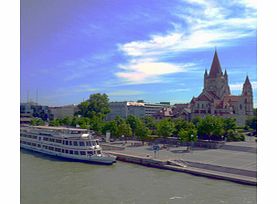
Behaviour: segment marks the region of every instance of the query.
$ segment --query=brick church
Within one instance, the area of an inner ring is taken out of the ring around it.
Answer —
[[[236,119],[237,125],[244,126],[246,121],[247,117],[253,115],[253,98],[252,87],[249,79],[247,75],[243,85],[243,89],[241,95],[231,95],[230,88],[228,84],[228,75],[226,69],[223,74],[217,52],[216,50],[215,52],[213,60],[209,73],[205,69],[204,80],[204,87],[201,94],[197,97],[193,97],[190,103],[191,113],[191,117],[192,119],[197,116],[204,117],[208,114],[219,116],[227,118],[231,117]]]

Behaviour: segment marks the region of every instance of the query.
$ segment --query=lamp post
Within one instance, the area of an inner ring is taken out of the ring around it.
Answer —
[[[193,137],[194,135],[192,133],[191,138],[191,149],[192,151],[193,141]]]

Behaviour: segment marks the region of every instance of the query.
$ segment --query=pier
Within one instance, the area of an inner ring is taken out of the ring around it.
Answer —
[[[150,149],[150,147],[145,146],[135,147],[131,147],[127,145],[124,147],[117,144],[115,149],[112,145],[106,146],[104,145],[105,152],[117,156],[117,160],[142,165],[149,167],[162,169],[191,174],[198,176],[202,176],[214,179],[219,179],[243,184],[257,186],[256,156],[256,151],[247,151],[250,147],[246,147],[249,144],[239,143],[234,143],[226,145],[229,147],[215,150],[196,149],[191,152],[182,151],[182,147],[176,148],[172,148],[169,150],[161,150],[156,157]],[[252,143],[250,148],[255,148]],[[234,146],[234,149],[231,149],[230,146]],[[245,148],[238,149],[239,147],[243,147]],[[185,152],[187,153],[180,153]]]

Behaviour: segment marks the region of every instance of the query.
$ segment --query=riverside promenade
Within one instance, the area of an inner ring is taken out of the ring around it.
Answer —
[[[127,143],[123,142],[107,143],[103,143],[102,145],[105,152],[115,155],[121,161],[129,162],[156,168],[171,170],[181,172],[218,179],[221,179],[249,185],[257,185],[257,144],[255,141],[239,142],[228,142],[219,149],[210,149],[194,147],[191,151],[188,151],[186,147],[176,147],[172,146],[168,148],[162,148],[163,145],[160,144],[161,149],[155,153],[152,148],[152,146],[144,145],[137,141],[128,141]]]

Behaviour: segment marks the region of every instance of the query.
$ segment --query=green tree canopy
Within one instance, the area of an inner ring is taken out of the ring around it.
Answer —
[[[246,121],[246,128],[249,129],[250,128],[257,131],[257,117],[255,116],[251,117],[249,117]]]
[[[98,117],[102,119],[110,112],[109,103],[109,99],[107,95],[106,94],[102,94],[99,93],[95,94],[90,95],[89,99],[81,103],[78,105],[79,111],[76,113],[84,117],[90,117],[88,118]]]
[[[45,122],[40,118],[35,118],[31,120],[31,125],[36,126],[45,125]]]
[[[132,135],[132,131],[130,125],[128,123],[124,122],[125,123],[121,123],[118,127],[116,134],[117,137],[120,137],[124,135],[126,137],[130,137]]]
[[[208,136],[210,140],[212,136],[216,137],[217,138],[221,137],[221,136],[224,132],[223,123],[222,119],[219,117],[213,116],[209,116],[209,115],[202,119],[201,119],[199,123],[198,122],[198,127],[197,127],[199,135],[204,136]]]
[[[144,122],[145,126],[151,130],[157,129],[156,128],[156,122],[154,118],[155,117],[150,116],[146,116],[142,118],[143,122]]]
[[[140,119],[137,117],[133,115],[128,115],[126,121],[130,126],[132,131],[132,135],[135,136],[135,133],[138,126],[140,122]]]
[[[235,130],[237,126],[236,123],[236,119],[234,118],[225,118],[221,119],[223,120],[223,126],[225,134],[226,135],[229,129],[230,130]]]
[[[177,135],[178,135],[179,131],[182,129],[187,130],[193,128],[195,128],[195,125],[191,122],[185,120],[181,118],[176,118],[178,119],[173,120],[175,127],[175,129],[174,134]]]
[[[171,120],[167,119],[164,119],[160,121],[157,124],[157,132],[159,136],[168,137],[170,137],[174,131],[175,130],[174,125],[174,124]]]
[[[141,139],[142,140],[144,140],[150,133],[149,127],[148,129],[145,124],[141,121],[140,120],[135,130],[135,135]]]
[[[102,129],[102,134],[103,134],[105,135],[107,131],[110,131],[111,135],[112,136],[116,136],[118,129],[118,125],[117,125],[115,120],[114,120],[107,122],[103,124]]]
[[[191,141],[196,142],[197,140],[197,129],[195,128],[191,128],[186,130],[182,129],[180,130],[178,134],[181,141],[184,142],[193,142]]]

